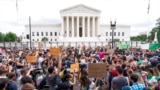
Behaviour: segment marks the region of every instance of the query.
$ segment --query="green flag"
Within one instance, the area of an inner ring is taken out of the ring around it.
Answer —
[[[118,45],[119,50],[120,49],[128,49],[130,45],[127,43],[128,44],[120,43]]]
[[[154,51],[160,47],[160,43],[154,43],[156,44],[151,44],[149,48],[150,50]]]

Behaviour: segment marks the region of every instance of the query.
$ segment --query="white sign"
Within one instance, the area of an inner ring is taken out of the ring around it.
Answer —
[[[147,44],[141,44],[140,47],[142,49],[149,49],[149,43],[145,43]]]

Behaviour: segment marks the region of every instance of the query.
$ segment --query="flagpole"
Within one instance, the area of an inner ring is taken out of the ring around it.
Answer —
[[[19,24],[19,20],[18,9],[18,0],[16,0],[16,10],[17,14],[16,12],[17,16],[17,32],[19,28],[18,29]]]
[[[149,25],[150,15],[149,17],[150,7],[150,0],[148,2],[147,15],[147,27]],[[148,41],[149,41],[148,37],[149,39],[149,32],[151,31],[147,30],[147,37]]]

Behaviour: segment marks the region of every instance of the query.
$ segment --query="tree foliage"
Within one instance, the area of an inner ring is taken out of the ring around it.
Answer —
[[[121,40],[116,38],[115,37],[114,42],[119,42]]]
[[[146,41],[147,39],[147,35],[146,34],[142,34],[144,35],[133,36],[130,38],[132,42],[133,41]]]
[[[156,25],[151,31],[149,34],[148,38],[147,39],[147,35],[140,35],[131,37],[131,41],[146,41],[148,39],[149,42],[152,42],[154,40],[155,36],[155,32],[157,32],[157,38],[160,43],[160,19],[159,17],[156,21]]]
[[[5,34],[4,37],[4,41],[7,42],[15,42],[17,39],[17,37],[15,33],[9,32]]]
[[[157,38],[160,43],[160,19],[159,17],[156,21],[156,25],[152,30],[150,33],[149,38],[148,36],[149,41],[153,41],[155,37],[155,32],[157,32]]]
[[[48,38],[47,37],[43,37],[41,41],[46,42],[44,41],[48,41]]]
[[[0,42],[3,42],[4,40],[4,34],[0,32]]]

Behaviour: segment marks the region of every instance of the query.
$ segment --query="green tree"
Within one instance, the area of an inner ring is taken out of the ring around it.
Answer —
[[[4,40],[4,34],[0,32],[0,42],[3,42]]]
[[[45,42],[49,40],[48,39],[47,37],[43,37],[41,41]]]
[[[119,42],[121,40],[116,38],[115,37],[114,42]]]
[[[155,36],[155,32],[157,32],[157,38],[160,43],[160,19],[159,17],[156,21],[156,25],[152,30],[150,33],[149,38],[148,36],[149,41],[153,41]]]
[[[146,41],[147,39],[147,35],[145,34],[141,34],[143,35],[133,36],[130,38],[132,42],[133,41]]]
[[[17,39],[17,37],[15,33],[9,32],[5,34],[4,39],[5,42],[15,42]]]
[[[43,41],[45,46],[46,46],[46,41],[47,43],[48,39],[47,37],[43,37],[42,40]]]

